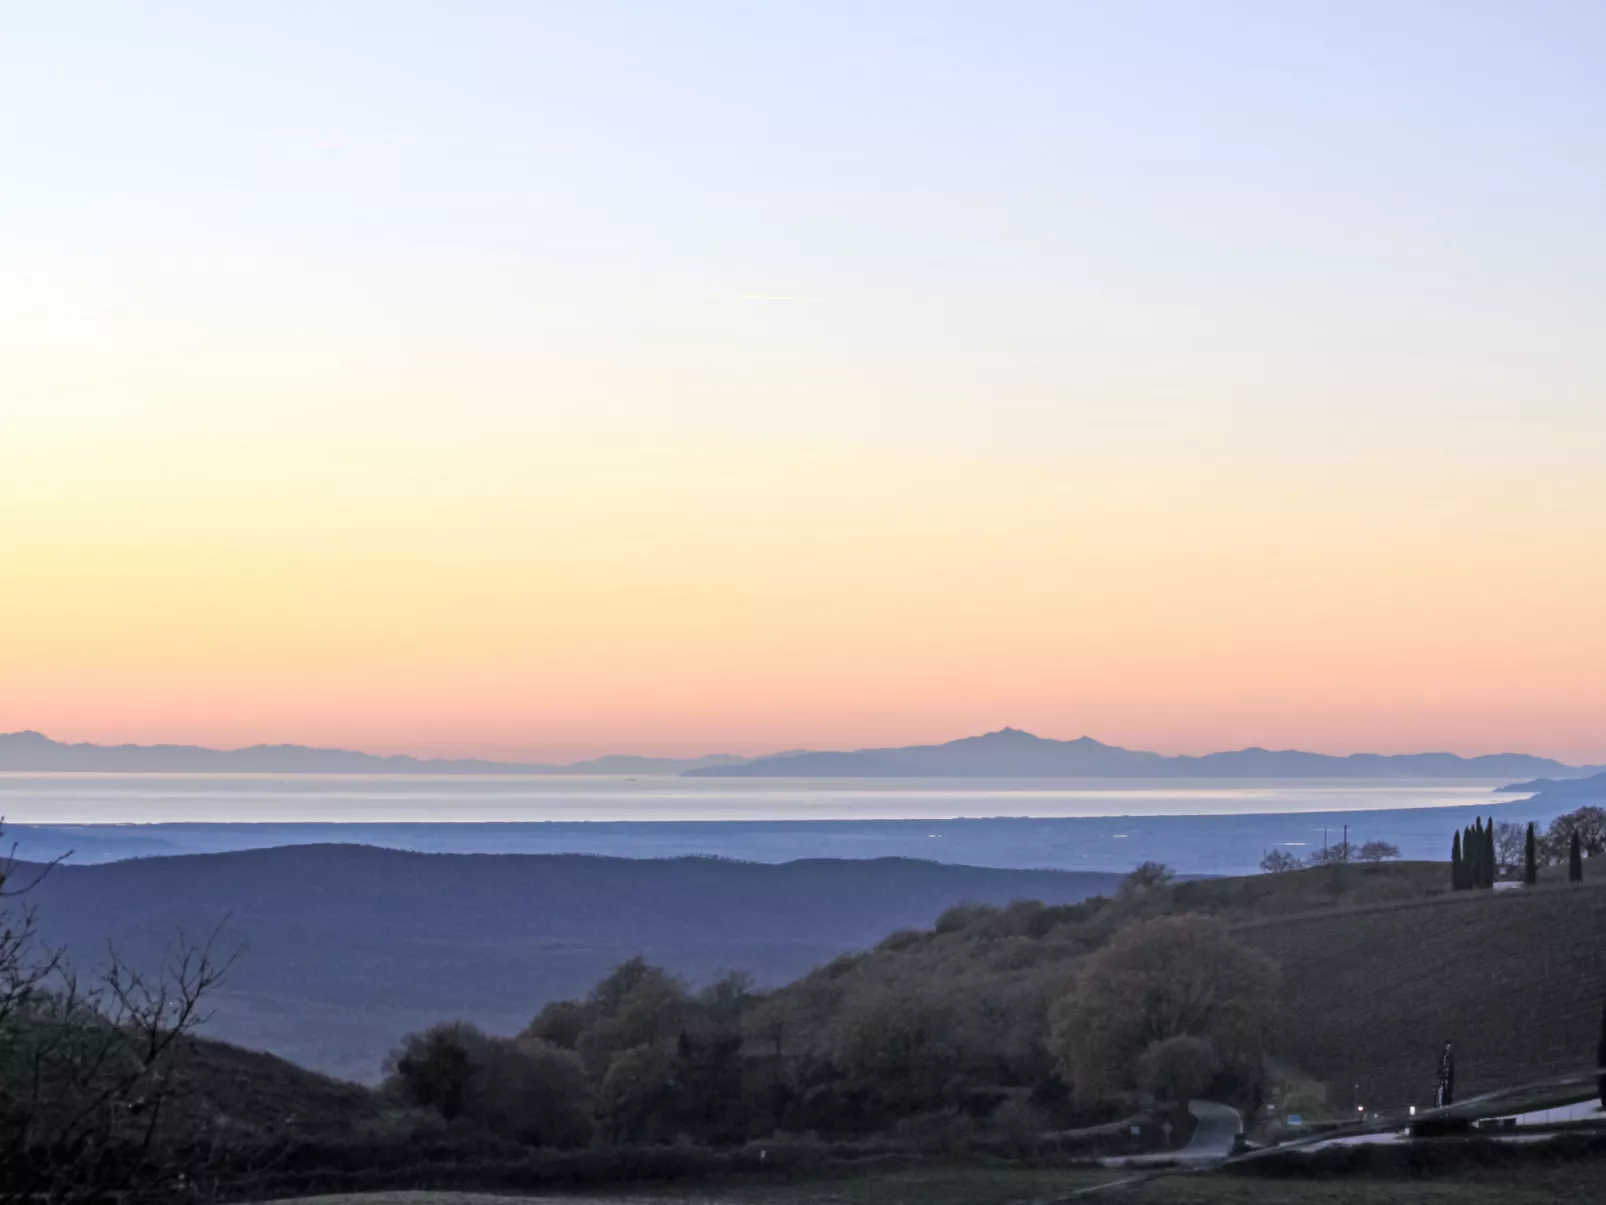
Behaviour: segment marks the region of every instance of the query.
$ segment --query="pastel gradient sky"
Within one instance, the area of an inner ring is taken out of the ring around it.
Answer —
[[[1335,751],[1511,748],[1606,761],[1606,5],[1591,2],[1223,3],[543,3],[88,4],[61,0],[0,13],[0,731],[33,726],[65,740],[313,743],[494,757],[835,747],[944,739],[1006,724],[1175,752],[1259,744]]]

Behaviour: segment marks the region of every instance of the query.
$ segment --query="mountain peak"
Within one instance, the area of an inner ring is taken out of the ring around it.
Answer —
[[[53,746],[57,743],[36,730],[23,730],[18,732],[8,733],[0,733],[0,744],[15,747],[31,747],[36,748]]]

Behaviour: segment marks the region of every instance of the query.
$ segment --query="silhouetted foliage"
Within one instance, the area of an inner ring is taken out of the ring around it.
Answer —
[[[1579,833],[1575,830],[1570,836],[1569,869],[1569,882],[1581,882],[1583,878],[1582,853],[1582,841]]]
[[[1575,838],[1582,853],[1593,857],[1606,851],[1606,810],[1595,806],[1585,806],[1554,819],[1539,844],[1539,852],[1545,864],[1557,864],[1566,859],[1570,859]]]
[[[1375,840],[1364,843],[1359,849],[1357,856],[1360,861],[1376,864],[1389,859],[1396,859],[1400,857],[1400,851],[1397,846],[1385,841]]]
[[[1353,860],[1352,846],[1347,840],[1341,839],[1312,852],[1306,859],[1306,865],[1313,867],[1344,865]]]
[[[1538,864],[1536,835],[1534,825],[1531,821],[1527,826],[1524,847],[1524,883],[1531,887],[1537,883],[1537,874]]]
[[[1300,858],[1284,850],[1274,850],[1265,854],[1259,863],[1259,869],[1264,873],[1283,873],[1299,869],[1301,865]]]
[[[1495,865],[1500,869],[1513,869],[1522,864],[1524,858],[1525,832],[1523,826],[1509,821],[1499,821],[1494,827],[1494,837]]]
[[[1190,1035],[1178,1035],[1150,1044],[1139,1058],[1138,1081],[1141,1088],[1159,1102],[1185,1104],[1207,1088],[1216,1072],[1217,1059],[1214,1047],[1208,1039]]]
[[[576,1001],[554,1001],[543,1007],[524,1032],[524,1036],[547,1042],[563,1049],[574,1050],[586,1026],[586,1012],[584,1007]]]
[[[57,1205],[163,1193],[203,1163],[192,1134],[176,1137],[166,1120],[183,1095],[182,1071],[192,1033],[204,1018],[202,1005],[228,967],[214,958],[210,944],[198,947],[180,939],[154,972],[134,967],[114,953],[94,979],[81,979],[59,951],[40,947],[35,912],[14,902],[20,892],[7,890],[13,867],[0,859],[0,1204],[46,1202]]]
[[[1272,1022],[1277,974],[1274,964],[1232,938],[1224,921],[1200,916],[1172,916],[1136,922],[1117,932],[1110,944],[1086,958],[1066,993],[1053,1007],[1052,1045],[1063,1073],[1082,1102],[1117,1104],[1140,1091],[1145,1056],[1151,1071],[1172,1067],[1172,1056],[1154,1048],[1176,1037],[1196,1039],[1187,1056],[1196,1071],[1198,1059],[1207,1059],[1208,1079],[1223,1094],[1247,1101],[1258,1091],[1264,1050]]]
[[[1457,891],[1466,889],[1470,886],[1468,866],[1463,852],[1462,835],[1459,831],[1454,836],[1452,846],[1451,864],[1452,874],[1452,889]]]
[[[435,1110],[447,1121],[462,1119],[475,1122],[490,1131],[533,1145],[570,1146],[584,1143],[590,1135],[589,1089],[575,1055],[535,1038],[505,1039],[492,1037],[464,1022],[442,1024],[407,1037],[393,1056],[387,1086],[401,1101]]]
[[[1175,877],[1174,871],[1164,864],[1152,861],[1144,861],[1124,878],[1118,891],[1119,895],[1128,896],[1137,895],[1171,884]]]

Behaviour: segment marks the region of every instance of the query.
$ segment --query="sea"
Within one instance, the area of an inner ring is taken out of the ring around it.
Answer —
[[[0,812],[7,842],[22,861],[62,858],[79,863],[313,843],[358,843],[425,852],[586,854],[638,858],[705,856],[762,862],[815,858],[907,857],[978,866],[1123,871],[1152,859],[1188,875],[1249,874],[1273,848],[1304,856],[1338,841],[1389,841],[1408,859],[1447,860],[1453,834],[1479,817],[1546,824],[1559,809],[1497,791],[1498,781],[1353,780],[933,779],[777,779],[578,775],[537,776],[13,773],[0,773]]]

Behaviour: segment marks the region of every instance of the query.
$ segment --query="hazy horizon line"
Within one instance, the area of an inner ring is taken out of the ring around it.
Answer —
[[[1082,733],[1069,737],[1055,737],[1006,724],[1001,727],[936,739],[832,746],[791,745],[754,752],[730,748],[688,752],[641,752],[608,745],[603,752],[584,753],[484,752],[414,752],[417,746],[364,748],[357,744],[315,744],[293,740],[259,740],[243,744],[206,744],[203,738],[130,739],[123,740],[63,739],[32,727],[0,732],[0,740],[34,735],[61,747],[126,748],[181,748],[228,754],[260,749],[300,749],[328,753],[343,753],[379,758],[408,758],[422,762],[477,762],[560,768],[614,758],[688,762],[725,758],[753,761],[804,753],[862,752],[939,746],[962,740],[1013,732],[1060,743],[1091,741],[1110,748],[1174,759],[1259,751],[1274,754],[1309,754],[1337,758],[1359,757],[1450,756],[1466,760],[1496,756],[1528,756],[1580,767],[1606,763],[1606,753],[1572,757],[1501,746],[1470,752],[1454,748],[1348,749],[1341,752],[1310,746],[1249,744],[1214,747],[1198,752],[1170,752],[1140,744],[1123,744]]]

